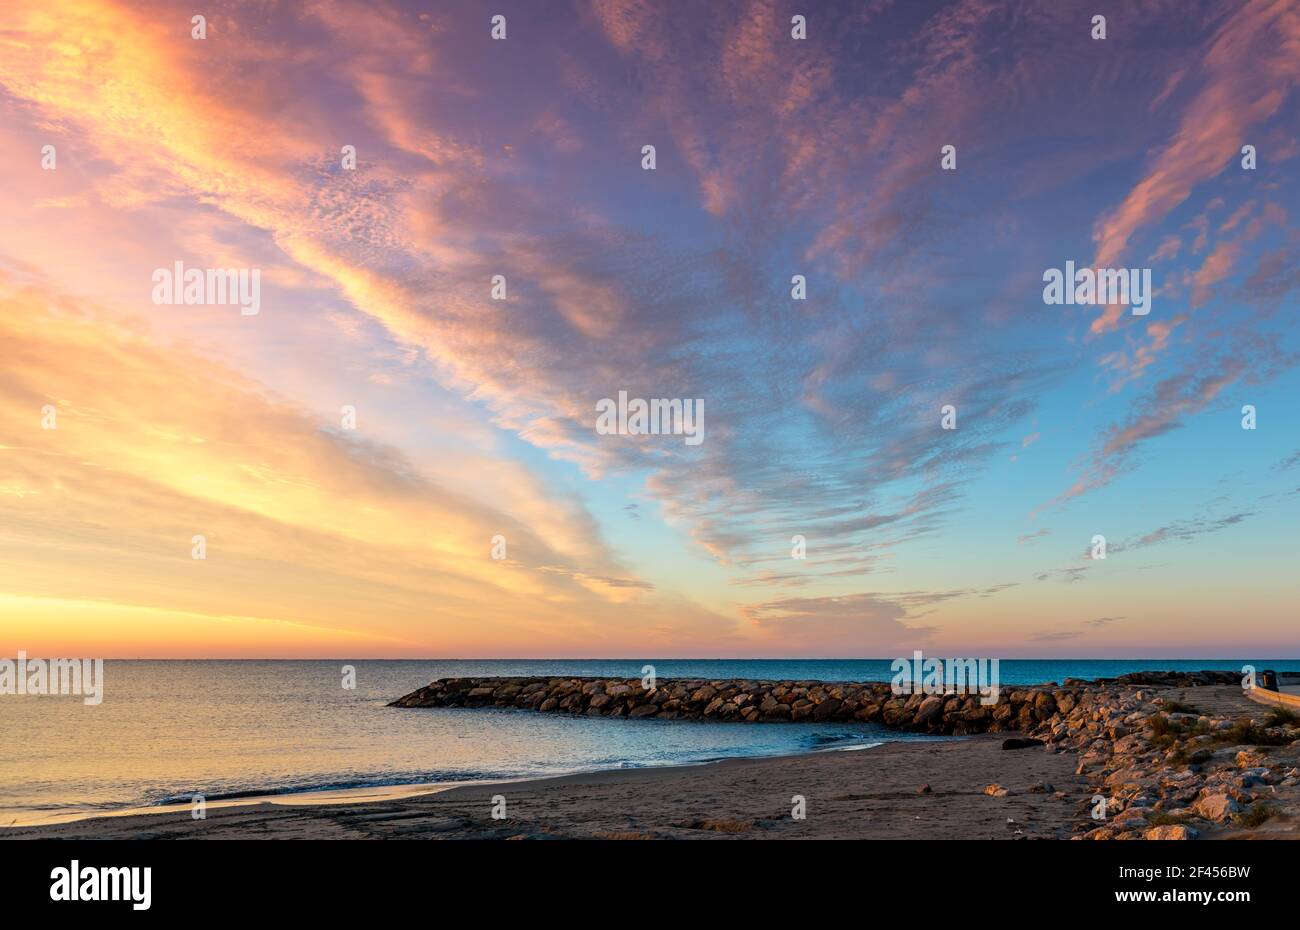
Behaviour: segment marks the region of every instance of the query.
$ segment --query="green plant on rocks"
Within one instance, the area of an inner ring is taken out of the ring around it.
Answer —
[[[1277,811],[1273,806],[1262,802],[1254,804],[1245,811],[1234,818],[1234,822],[1239,826],[1249,828],[1257,827],[1276,815]]]

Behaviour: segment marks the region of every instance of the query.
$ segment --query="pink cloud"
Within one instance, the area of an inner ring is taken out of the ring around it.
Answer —
[[[1131,238],[1143,227],[1159,220],[1187,199],[1193,187],[1232,166],[1251,128],[1274,116],[1300,77],[1300,10],[1287,0],[1255,0],[1228,17],[1204,56],[1205,86],[1186,107],[1178,132],[1154,159],[1148,171],[1120,205],[1103,216],[1093,236],[1097,247],[1095,265],[1109,267],[1120,262]],[[1091,332],[1099,334],[1117,327],[1119,315],[1107,313],[1093,321]]]

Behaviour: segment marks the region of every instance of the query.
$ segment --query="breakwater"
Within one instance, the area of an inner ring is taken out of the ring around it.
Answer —
[[[994,703],[986,704],[979,694],[894,694],[888,682],[775,681],[736,679],[662,679],[649,689],[637,678],[523,677],[455,678],[437,680],[394,701],[390,707],[503,707],[586,716],[749,722],[870,722],[904,730],[956,736],[987,732],[1029,731],[1071,720],[1096,723],[1119,709],[1122,693],[1140,688],[1234,683],[1238,678],[1230,672],[1140,673],[1091,683],[1067,678],[1065,682],[1003,689]]]

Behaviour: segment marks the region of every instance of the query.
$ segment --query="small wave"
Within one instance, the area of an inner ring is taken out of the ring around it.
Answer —
[[[241,800],[259,797],[274,797],[309,793],[428,784],[433,785],[479,781],[507,780],[516,778],[541,777],[548,773],[458,771],[429,773],[407,776],[377,775],[372,777],[321,781],[289,785],[263,785],[224,790],[205,791],[197,790],[186,793],[154,796],[143,802],[143,806],[161,806],[191,803],[196,794],[208,802]]]

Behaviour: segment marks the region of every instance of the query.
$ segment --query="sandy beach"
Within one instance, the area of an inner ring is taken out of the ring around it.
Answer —
[[[273,803],[210,809],[205,820],[192,820],[188,807],[165,813],[93,818],[65,824],[2,831],[3,838],[368,839],[650,838],[1001,839],[1069,837],[1087,788],[1075,773],[1076,755],[1044,748],[1003,751],[1001,737],[983,736],[953,741],[888,743],[864,750],[761,759],[734,759],[710,764],[610,771],[520,782],[463,786],[428,794],[362,802],[325,804]],[[806,798],[806,819],[793,819],[791,798],[799,794]],[[506,818],[492,819],[493,795],[506,797]],[[1006,797],[993,797],[984,792],[994,782],[1010,790]]]

